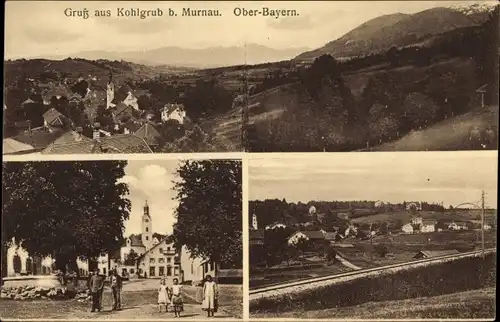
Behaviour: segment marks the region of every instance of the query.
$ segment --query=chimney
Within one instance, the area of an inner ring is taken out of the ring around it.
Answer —
[[[93,134],[93,139],[99,141],[100,141],[100,123],[94,123]]]

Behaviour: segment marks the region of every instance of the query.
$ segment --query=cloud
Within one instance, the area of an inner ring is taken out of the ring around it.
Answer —
[[[400,202],[407,199],[427,201],[442,201],[446,204],[455,204],[478,199],[482,190],[487,191],[490,196],[489,204],[496,205],[497,167],[497,156],[495,152],[472,153],[466,151],[449,153],[445,152],[407,153],[402,152],[392,153],[351,153],[328,155],[313,154],[308,156],[293,155],[286,158],[279,157],[256,159],[251,159],[249,163],[249,187],[250,199],[285,198],[290,201],[331,200],[380,200],[394,202]]]
[[[175,26],[175,25],[166,21],[165,18],[155,18],[151,17],[145,20],[139,19],[136,17],[132,18],[103,18],[97,19],[98,23],[106,25],[115,29],[118,33],[126,35],[151,35],[160,33],[164,33],[167,29],[172,30]]]
[[[310,16],[306,16],[304,17],[296,17],[277,19],[269,19],[268,24],[270,28],[281,30],[298,30],[313,29],[314,25]]]
[[[71,42],[83,37],[83,34],[68,31],[61,28],[43,28],[27,27],[23,32],[26,38],[35,43],[42,44],[52,43],[55,44]]]
[[[128,184],[130,193],[128,197],[131,202],[132,206],[129,220],[125,224],[125,234],[136,233],[140,233],[142,228],[141,223],[143,212],[143,207],[146,201],[149,205],[153,226],[153,231],[160,233],[172,233],[175,220],[174,213],[178,205],[177,201],[173,200],[176,194],[172,189],[173,185],[172,181],[176,178],[175,172],[176,166],[176,162],[170,161],[156,162],[134,161],[130,161],[125,170],[126,174],[121,181]]]

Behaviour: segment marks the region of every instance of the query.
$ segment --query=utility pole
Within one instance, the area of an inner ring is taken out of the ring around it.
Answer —
[[[372,230],[372,224],[370,224],[370,232],[369,230],[370,238],[370,261],[374,260],[373,259],[373,250],[372,235],[373,237]]]
[[[483,260],[485,257],[485,248],[484,229],[484,224],[485,206],[485,195],[484,191],[482,191],[481,204],[482,202],[481,209],[481,230],[482,254]]]
[[[242,132],[242,145],[243,151],[249,152],[248,151],[248,100],[249,90],[248,85],[247,62],[247,44],[245,41],[245,59],[244,78],[245,76],[244,85],[244,105],[242,108],[242,126],[241,124]]]

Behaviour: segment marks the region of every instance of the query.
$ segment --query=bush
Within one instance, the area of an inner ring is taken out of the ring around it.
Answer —
[[[362,277],[357,279],[295,293],[278,296],[271,298],[264,298],[250,302],[250,309],[251,313],[270,312],[275,313],[300,310],[320,310],[329,308],[352,306],[371,301],[400,300],[421,297],[428,297],[482,288],[496,285],[496,253],[488,254],[483,261],[481,257],[463,258],[443,263],[436,263],[395,272],[385,272],[375,276]],[[460,272],[454,275],[449,272]]]

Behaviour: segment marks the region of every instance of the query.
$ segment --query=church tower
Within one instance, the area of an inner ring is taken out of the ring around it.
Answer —
[[[112,78],[112,74],[110,72],[109,79],[107,85],[106,107],[108,110],[111,106],[112,108],[114,105],[112,102],[114,98],[114,94],[115,90]]]
[[[153,236],[152,229],[152,222],[151,217],[149,211],[149,207],[147,201],[146,201],[143,209],[142,224],[142,242],[146,249],[150,249],[152,246],[152,240]]]

